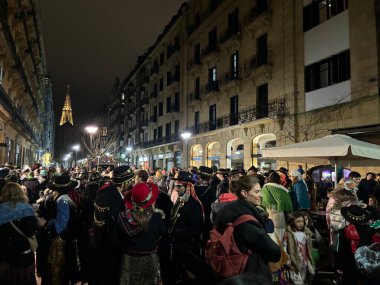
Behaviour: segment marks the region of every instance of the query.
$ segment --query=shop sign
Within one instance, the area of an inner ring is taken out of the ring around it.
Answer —
[[[219,160],[220,158],[220,156],[209,156],[208,159],[211,160]]]
[[[196,157],[196,156],[191,159],[194,161],[202,161],[202,157]]]
[[[153,160],[157,160],[157,155],[153,155]]]
[[[228,155],[227,158],[233,160],[240,160],[244,158],[243,154],[231,154],[233,155]]]
[[[158,159],[163,159],[164,158],[164,154],[158,154]]]
[[[137,161],[142,162],[144,161],[144,158],[143,157],[139,157],[139,160]]]

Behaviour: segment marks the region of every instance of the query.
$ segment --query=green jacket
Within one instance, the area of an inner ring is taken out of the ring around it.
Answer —
[[[263,206],[268,209],[276,209],[277,211],[284,212],[284,211],[288,212],[292,212],[293,208],[290,196],[287,189],[281,185],[280,184],[272,183],[268,183],[263,186],[262,191],[262,206]]]

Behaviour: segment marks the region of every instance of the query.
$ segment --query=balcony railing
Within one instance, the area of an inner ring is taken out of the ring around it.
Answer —
[[[159,68],[158,64],[154,64],[150,70],[150,76],[151,76],[158,73],[159,69]]]
[[[218,47],[217,44],[212,44],[214,45],[209,45],[205,48],[202,51],[203,58],[204,58],[210,55],[211,53],[216,52],[218,51]]]
[[[150,123],[157,123],[157,116],[151,116],[150,119]]]
[[[191,68],[196,65],[200,65],[201,63],[201,58],[199,55],[198,57],[194,57],[189,60],[189,68]]]
[[[220,39],[221,44],[222,43],[225,43],[227,41],[233,36],[239,33],[240,31],[240,27],[238,26],[234,27],[228,27],[223,33]]]
[[[209,82],[204,85],[203,86],[202,88],[205,95],[206,95],[213,92],[218,92],[219,90],[219,81],[217,80],[215,81]]]
[[[153,140],[143,142],[143,147],[146,148],[156,146],[161,144],[165,144],[175,142],[179,140],[179,134],[171,134],[173,135],[157,138]]]
[[[210,121],[204,122],[196,126],[189,127],[193,134],[201,134],[210,131],[214,129],[226,128],[237,124],[241,124],[254,121],[261,118],[266,117],[272,117],[284,115],[286,114],[287,110],[285,97],[281,97],[270,100],[267,105],[263,106],[252,106],[248,108],[239,111],[238,114],[233,115],[229,114],[230,115],[221,116],[217,118],[215,124]]]
[[[198,91],[191,92],[188,94],[189,102],[189,103],[193,103],[201,100],[200,90],[196,90]]]
[[[220,86],[226,85],[227,84],[233,81],[241,79],[241,70],[240,68],[235,71],[226,72],[220,76]]]
[[[179,104],[173,103],[175,104],[172,104],[170,109],[170,113],[175,113],[179,112],[180,106],[179,108]]]

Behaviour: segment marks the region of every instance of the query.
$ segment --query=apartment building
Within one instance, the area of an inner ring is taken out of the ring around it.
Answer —
[[[51,82],[46,63],[43,40],[41,29],[41,17],[38,1],[23,1],[9,0],[0,2],[0,163],[10,162],[17,165],[30,164],[40,161],[43,154],[47,152],[52,153],[54,141],[54,121]]]
[[[198,1],[188,1],[168,25],[155,43],[139,61],[125,82],[124,88],[128,109],[124,122],[128,130],[127,144],[133,147],[132,155],[134,163],[157,167],[214,165],[225,168],[247,168],[251,165],[274,167],[274,161],[260,159],[260,152],[264,148],[307,140],[333,133],[346,133],[368,141],[375,141],[379,130],[379,65],[378,28],[379,8],[375,1],[323,0],[319,1],[249,0],[202,0]],[[192,136],[186,141],[181,140],[179,133],[191,130]]]

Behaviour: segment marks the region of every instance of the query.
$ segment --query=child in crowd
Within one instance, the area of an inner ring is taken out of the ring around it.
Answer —
[[[311,231],[307,228],[305,224],[305,220],[303,212],[294,212],[289,218],[288,225],[284,240],[284,247],[285,245],[290,258],[291,278],[294,284],[312,284],[312,280],[315,272],[314,262],[312,256],[312,235]]]

